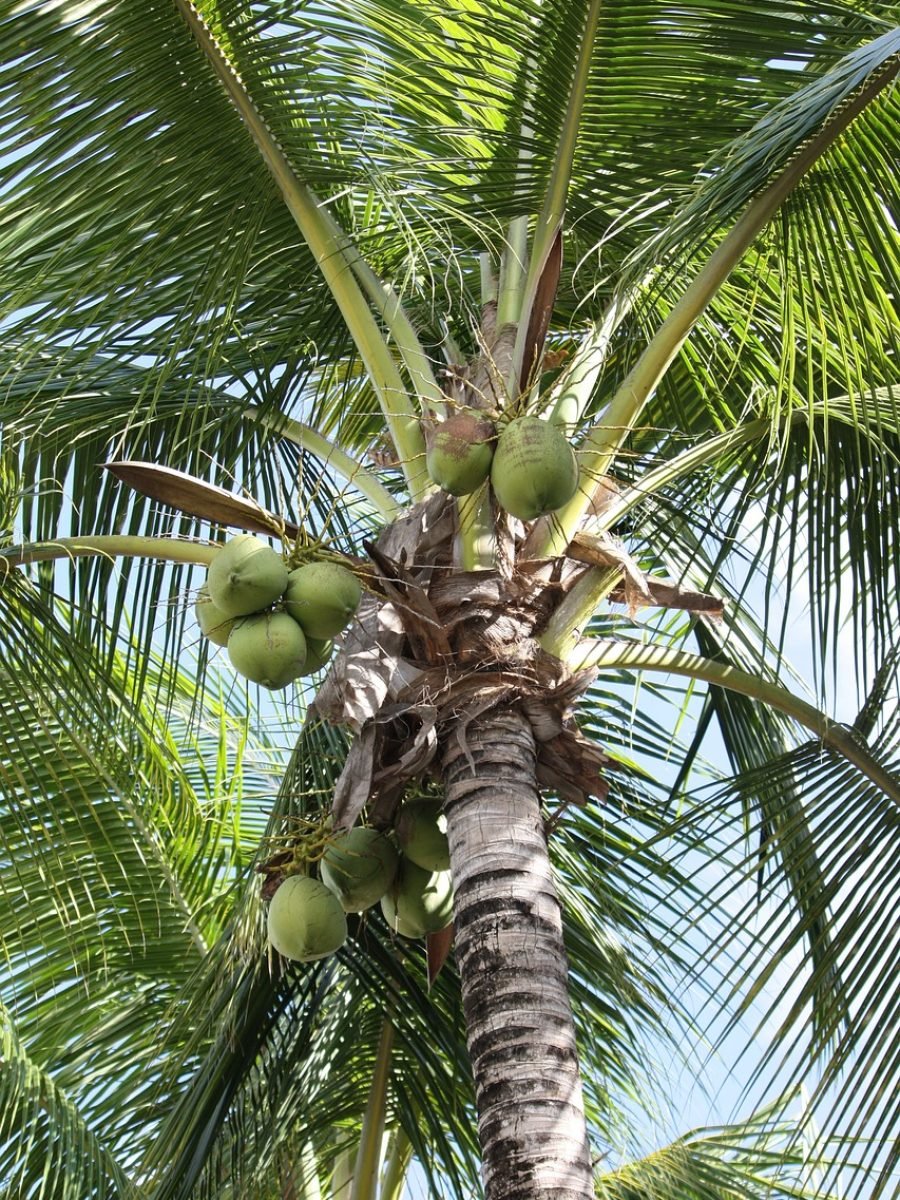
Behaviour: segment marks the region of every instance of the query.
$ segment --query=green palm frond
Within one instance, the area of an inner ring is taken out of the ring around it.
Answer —
[[[813,78],[769,110],[749,130],[706,163],[690,198],[656,242],[645,248],[645,263],[636,264],[637,278],[643,277],[647,262],[668,264],[671,273],[683,267],[686,255],[698,253],[717,230],[730,225],[736,216],[792,159],[800,156],[821,128],[825,128],[868,86],[877,86],[884,74],[889,80],[896,74],[900,32],[889,28]],[[828,159],[823,166],[829,177],[838,176],[845,202],[860,204],[858,212],[868,214],[871,187],[886,189],[886,198],[894,193],[890,171],[884,171],[890,156],[890,141],[881,144],[879,136],[890,139],[896,102],[889,89],[885,94],[874,91],[872,104],[866,104],[861,128],[847,135],[838,156],[842,169],[834,172]],[[869,156],[874,142],[880,148],[874,161]],[[671,286],[673,275],[662,277]],[[857,191],[863,179],[868,186]]]
[[[136,952],[159,936],[162,910],[177,912],[176,959],[193,941],[203,944],[198,930],[187,932],[184,896],[173,872],[154,907],[141,906],[142,882],[150,861],[166,873],[172,866],[152,814],[154,802],[169,807],[173,824],[185,817],[179,772],[167,763],[171,742],[159,727],[136,720],[120,679],[118,687],[103,688],[89,706],[82,697],[91,685],[90,656],[76,643],[62,641],[63,629],[15,619],[4,628],[4,721],[11,737],[3,757],[4,793],[8,816],[3,837],[13,874],[6,888],[13,918],[4,935],[7,947],[22,937],[25,950],[37,924],[65,945],[71,938],[79,955],[103,954],[102,940],[97,937],[108,902],[107,919],[118,912]],[[52,682],[46,679],[43,666],[52,656],[59,660]],[[85,856],[81,868],[71,878],[71,863],[80,851]],[[98,874],[92,878],[91,863],[96,862]],[[47,906],[40,918],[42,898]]]
[[[897,1163],[896,1149],[881,1139],[896,1120],[896,1101],[890,1079],[895,1065],[886,1032],[897,1019],[895,900],[897,887],[896,806],[861,780],[850,767],[814,745],[800,748],[736,779],[728,792],[738,798],[763,788],[800,790],[804,809],[786,822],[791,848],[790,868],[767,852],[767,898],[762,907],[771,911],[759,948],[735,964],[729,983],[745,994],[748,1012],[754,996],[764,996],[756,1018],[769,1026],[777,1053],[756,1068],[751,1083],[793,1073],[801,1077],[815,1065],[818,1082],[811,1090],[810,1117],[826,1132],[837,1132],[857,1149],[848,1156],[865,1175],[873,1195],[889,1194]],[[897,699],[875,746],[897,762]],[[754,899],[738,910],[733,929],[748,922]],[[840,1002],[826,1007],[817,1003],[822,990],[836,991]],[[803,902],[803,919],[797,922],[790,913],[798,890]],[[810,1034],[809,1007],[818,1006],[819,1021]],[[751,878],[756,868],[755,856],[746,860],[745,878]],[[785,844],[784,829],[771,832],[772,843]],[[797,871],[817,886],[797,888]],[[813,938],[816,925],[827,927],[827,940]],[[784,963],[800,964],[787,978]],[[792,873],[790,892],[782,886]]]
[[[122,288],[135,308],[135,331],[152,295],[155,322],[167,308],[171,315],[154,329],[163,359],[198,340],[184,300],[193,291],[202,314],[239,314],[242,328],[259,330],[269,346],[305,343],[336,359],[334,339],[317,335],[334,313],[300,284],[316,276],[237,117],[206,72],[172,6],[130,6],[124,2],[65,23],[54,10],[33,4],[42,49],[28,63],[33,86],[14,105],[13,141],[50,124],[58,151],[85,142],[59,181],[49,172],[29,180],[30,155],[23,155],[16,204],[28,239],[9,243],[24,274],[9,283],[16,307],[38,303],[45,270],[65,271],[81,307],[68,319],[72,333],[84,338],[84,250],[78,251],[77,232],[95,209],[105,217],[102,183],[116,186],[116,220],[105,222],[109,244],[123,244],[104,269],[118,276],[117,310],[124,309]],[[414,273],[456,287],[441,265],[449,244],[472,244],[481,205],[485,226],[540,206],[561,120],[560,96],[576,61],[584,4],[504,8],[461,5],[444,16],[390,3],[284,12],[280,6],[257,6],[251,21],[237,5],[210,7],[269,123],[303,179],[335,204],[335,213],[389,278]],[[685,189],[723,141],[725,114],[737,136],[756,120],[760,98],[779,99],[794,89],[799,76],[767,63],[808,58],[823,66],[884,30],[883,18],[848,17],[840,4],[821,14],[812,35],[803,3],[785,7],[779,21],[747,10],[741,23],[688,9],[657,24],[649,8],[626,3],[604,7],[597,38],[588,107],[578,142],[571,206],[574,265],[651,189]],[[56,208],[56,192],[73,217],[60,231],[40,214]],[[533,110],[524,147],[520,119],[526,90]],[[109,159],[105,144],[114,135],[129,171]],[[143,251],[135,255],[131,227],[147,230]],[[98,301],[104,274],[90,263]],[[357,229],[376,205],[377,226]],[[379,178],[399,158],[400,178]],[[136,189],[128,180],[147,175],[153,184]],[[74,92],[80,101],[77,117],[65,107]],[[560,298],[567,316],[575,302],[570,293]],[[684,112],[691,112],[691,138],[684,136]],[[365,137],[359,137],[359,110],[366,111]],[[147,293],[145,283],[156,276],[161,288]],[[8,21],[10,38],[24,16]],[[101,319],[97,334],[115,331]],[[294,247],[287,261],[275,250]],[[641,40],[651,52],[634,54]],[[519,159],[527,149],[527,177]],[[101,54],[110,39],[117,52]],[[407,39],[404,20],[417,30]]]
[[[699,651],[800,691],[788,661],[794,616],[807,603],[816,693],[834,691],[838,636],[852,627],[859,684],[874,681],[855,730],[896,774],[898,373],[897,92],[884,84],[900,49],[895,8],[862,0],[698,1],[662,8],[652,0],[455,0],[439,6],[414,0],[203,0],[198,6],[306,201],[318,200],[343,262],[329,289],[275,179],[189,25],[190,3],[24,0],[0,13],[0,254],[0,544],[112,533],[219,541],[224,532],[123,489],[100,466],[114,457],[160,462],[246,495],[335,548],[356,554],[385,518],[280,419],[298,421],[360,461],[402,506],[410,462],[393,465],[366,347],[375,342],[404,410],[442,364],[478,353],[480,263],[501,258],[511,222],[540,249],[565,206],[563,267],[548,343],[575,362],[604,322],[608,343],[585,377],[583,439],[731,224],[822,127],[860,100],[854,121],[814,164],[715,295],[632,428],[614,472],[634,489],[686,449],[697,456],[617,516],[613,529],[643,569],[725,597],[725,621],[602,611],[591,631]],[[309,692],[261,703],[209,662],[190,612],[202,571],[180,565],[93,558],[0,569],[0,1007],[0,1186],[17,1195],[268,1200],[291,1193],[286,1165],[313,1157],[326,1188],[336,1155],[354,1155],[385,1015],[395,1029],[387,1124],[413,1147],[432,1195],[477,1195],[477,1150],[459,983],[451,960],[429,991],[422,948],[392,937],[378,911],[353,922],[349,944],[328,964],[288,967],[268,957],[256,865],[329,801],[349,744],[346,732],[303,722]],[[887,1195],[898,1163],[889,1142],[896,1125],[896,809],[855,770],[743,695],[627,670],[608,670],[579,704],[578,724],[614,758],[609,799],[567,812],[551,797],[549,842],[560,886],[589,1119],[597,1144],[637,1159],[600,1176],[597,1195],[697,1198],[834,1195],[844,1171],[854,1194]],[[789,1102],[744,1124],[694,1132],[642,1158],[665,1125],[666,1059],[694,1064],[710,1043],[750,1072],[754,1097],[813,1079],[808,1109]],[[335,297],[361,283],[369,338],[351,337]],[[757,1024],[767,1060],[758,1066],[740,1023]],[[538,400],[549,411],[567,385],[566,367]],[[397,296],[412,324],[390,321]]]
[[[680,813],[670,831],[651,834],[650,846],[673,831],[697,873],[706,855],[718,863],[718,880],[707,898],[694,907],[689,891],[675,892],[665,927],[670,965],[678,945],[687,962],[704,927],[713,947],[701,953],[702,970],[687,969],[691,988],[709,986],[698,1031],[723,1046],[737,1036],[738,1021],[753,1020],[756,1037],[771,1050],[748,1081],[748,1090],[789,1077],[801,1081],[814,1071],[818,1078],[803,1136],[816,1141],[816,1122],[835,1148],[843,1137],[846,1150],[836,1150],[831,1179],[845,1162],[857,1182],[865,1176],[887,1194],[896,1165],[893,1154],[868,1133],[872,1125],[887,1130],[893,1117],[889,1076],[894,1066],[889,1052],[880,1057],[882,1033],[898,1000],[889,967],[895,950],[888,928],[899,882],[887,864],[895,861],[896,803],[821,744],[803,742],[783,717],[744,697],[714,687],[694,699],[695,738],[669,763],[680,793],[689,769],[708,743],[712,716],[737,776],[727,784],[680,796]],[[869,741],[870,751],[896,778],[898,702],[895,655],[886,659],[862,711],[859,727]],[[698,621],[692,631],[705,655],[758,669],[766,638],[738,608],[721,628]],[[614,728],[597,723],[603,741],[615,752]],[[660,751],[672,743],[662,726],[654,738]],[[632,704],[637,713],[648,708],[643,686]],[[682,621],[679,640],[691,635],[691,624]],[[723,975],[716,985],[712,962],[719,962]],[[754,1063],[749,1041],[743,1053]],[[784,963],[793,964],[786,983]],[[692,848],[690,829],[699,830]],[[583,848],[578,860],[591,862]]]
[[[840,1192],[823,1192],[818,1184],[822,1173],[796,1141],[796,1127],[790,1116],[790,1107],[799,1107],[798,1094],[785,1096],[777,1106],[761,1112],[744,1123],[696,1130],[642,1158],[600,1176],[595,1193],[602,1200],[633,1200],[637,1197],[674,1198],[681,1200],[736,1200],[753,1197],[791,1200],[836,1200]]]
[[[125,489],[102,468],[103,462],[130,459],[161,462],[239,493],[248,494],[277,515],[301,524],[310,539],[325,537],[333,547],[351,549],[377,518],[365,498],[318,459],[243,414],[251,400],[265,413],[282,401],[284,380],[245,380],[244,400],[238,401],[225,389],[207,389],[200,404],[186,404],[181,386],[171,381],[154,397],[153,371],[99,361],[100,375],[90,391],[80,391],[80,370],[61,368],[49,382],[33,364],[23,370],[0,408],[0,423],[21,444],[22,478],[33,482],[19,488],[14,519],[16,540],[32,541],[109,532],[139,536],[200,539],[205,545],[214,534],[207,523],[166,510],[163,506]],[[133,660],[128,683],[138,700],[146,671],[139,648],[152,643],[163,657],[177,658],[185,650],[196,655],[200,640],[191,609],[203,575],[182,565],[104,556],[60,562],[39,574],[46,603],[54,591],[72,600],[71,636],[88,644],[101,638],[107,648],[115,644],[109,632],[96,632],[98,618],[130,633],[126,652]],[[74,508],[67,480],[79,478],[79,504]],[[96,657],[91,670],[114,672],[109,653],[104,665]]]
[[[721,741],[719,756],[727,758],[736,773],[754,781],[737,792],[741,799],[740,818],[749,843],[751,829],[760,842],[756,867],[761,885],[773,859],[778,859],[777,874],[790,880],[788,895],[795,908],[796,930],[806,940],[817,983],[809,1015],[815,1029],[827,1030],[826,1039],[847,1019],[847,1004],[833,940],[832,922],[827,906],[832,887],[829,871],[819,861],[818,845],[808,816],[805,777],[769,773],[768,767],[804,744],[804,731],[783,714],[751,698],[716,686],[693,697],[693,739],[679,757],[670,756],[670,773],[675,772],[672,797],[679,796],[698,758],[709,744],[712,722]],[[767,640],[764,630],[758,627],[719,577],[718,589],[726,598],[725,622],[683,621],[664,631],[657,622],[654,639],[658,645],[664,636],[674,647],[695,640],[705,658],[747,671],[760,678],[790,677],[790,670]],[[709,585],[709,563],[699,545],[681,545],[671,536],[664,556],[676,577]],[[882,768],[891,771],[892,755],[875,744],[869,750]],[[877,696],[883,707],[878,717],[889,716],[894,698],[887,684]],[[667,528],[670,535],[678,527],[679,517],[673,512]],[[663,730],[657,732],[656,742],[662,751],[668,746]],[[635,708],[646,708],[643,684]],[[608,740],[611,730],[601,729],[602,738]],[[603,622],[597,621],[594,627],[602,633]]]
[[[87,1124],[81,1111],[45,1068],[31,1057],[17,1033],[12,1013],[0,1002],[0,1146],[0,1178],[8,1195],[25,1196],[41,1194],[64,1200],[110,1200],[132,1196],[123,1160],[118,1162],[103,1139]]]
[[[4,586],[4,653],[2,721],[8,739],[0,756],[0,896],[4,968],[0,999],[15,1016],[15,1050],[23,1065],[18,1078],[12,1069],[2,1107],[5,1153],[32,1179],[45,1171],[54,1195],[128,1196],[140,1147],[158,1121],[155,1092],[165,1061],[158,1032],[170,1021],[172,1006],[233,914],[232,882],[259,845],[264,813],[283,767],[277,753],[247,739],[246,718],[208,693],[200,698],[193,681],[177,673],[167,721],[161,709],[133,707],[125,686],[127,657],[115,654],[117,685],[94,691],[90,651],[65,637],[65,624],[54,627],[52,612],[40,626],[30,608],[12,603],[6,589],[22,582],[14,578]],[[37,650],[55,651],[53,676],[35,679]],[[47,1117],[30,1124],[20,1088],[33,1091],[28,1103],[44,1104]],[[23,1173],[21,1195],[32,1195]],[[159,686],[151,675],[148,695]]]
[[[686,458],[718,443],[708,437],[664,436],[660,448],[640,456],[627,468],[637,502],[625,515],[627,548],[650,568],[726,598],[726,619],[746,620],[744,596],[752,597],[763,635],[775,660],[783,665],[788,639],[802,618],[811,643],[813,677],[820,695],[833,689],[824,664],[834,661],[838,639],[849,629],[853,632],[860,686],[866,686],[873,664],[897,638],[897,607],[893,600],[900,585],[891,532],[896,495],[895,480],[900,453],[895,391],[880,388],[866,398],[871,424],[865,433],[859,426],[857,404],[847,395],[818,400],[810,414],[769,411],[751,423],[760,431],[752,441],[731,440],[729,430],[720,436],[721,452],[642,499],[642,485],[657,458],[663,478],[677,460],[671,454],[677,447]],[[756,640],[757,663],[762,662],[760,640]]]

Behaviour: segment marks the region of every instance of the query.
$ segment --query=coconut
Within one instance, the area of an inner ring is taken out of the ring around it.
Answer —
[[[219,607],[212,602],[207,586],[203,585],[199,588],[195,604],[195,614],[202,633],[216,645],[225,646],[232,628],[235,622],[235,618],[227,616]]]
[[[447,819],[441,810],[442,801],[428,797],[419,797],[410,800],[402,805],[396,824],[396,833],[403,854],[419,867],[429,871],[445,871],[451,866],[447,833]]]
[[[347,936],[347,925],[345,913],[334,893],[321,882],[303,875],[292,875],[284,879],[274,894],[269,906],[267,920],[268,939],[274,949],[286,957],[299,962],[310,962],[330,955],[343,944]]]
[[[426,464],[430,478],[445,491],[455,496],[462,496],[474,492],[489,476],[496,435],[495,426],[471,410],[464,410],[456,413],[438,425],[426,428]]]
[[[575,456],[562,431],[555,424],[533,417],[525,416],[510,422],[500,434],[491,470],[491,482],[498,501],[507,512],[523,521],[531,521],[566,504],[576,492],[578,481],[578,469]]]
[[[321,863],[321,880],[335,893],[346,912],[360,912],[372,906],[382,897],[396,875],[399,857],[393,845],[384,834],[370,828],[357,827],[332,839]]]
[[[334,641],[306,637],[306,661],[301,675],[307,676],[314,673],[326,665],[332,657],[334,650]]]
[[[252,535],[240,535],[227,542],[214,558],[208,572],[207,585],[212,602],[227,616],[233,617],[249,615],[267,607],[282,595],[288,583],[288,570],[280,556],[268,545]]]
[[[328,562],[311,562],[290,572],[284,597],[286,610],[300,624],[307,635],[317,639],[330,639],[346,627],[355,612],[361,596],[361,587],[353,573],[339,564]]]
[[[228,655],[235,669],[250,680],[271,689],[281,689],[304,673],[307,657],[305,636],[299,625],[286,612],[263,612],[236,621],[228,640]]]
[[[443,928],[452,920],[453,891],[450,871],[430,872],[402,857],[399,870],[392,885],[381,899],[382,911],[391,929],[405,937],[419,938]]]

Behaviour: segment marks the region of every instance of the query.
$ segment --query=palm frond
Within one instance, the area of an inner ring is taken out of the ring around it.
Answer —
[[[668,1197],[690,1200],[736,1200],[746,1197],[771,1197],[786,1200],[837,1200],[838,1193],[825,1193],[820,1187],[821,1171],[796,1141],[796,1128],[789,1115],[790,1099],[799,1108],[799,1095],[783,1097],[780,1103],[739,1124],[696,1130],[640,1159],[599,1176],[595,1194],[602,1200],[634,1200],[637,1196],[664,1200]]]
[[[666,262],[670,272],[682,271],[686,261],[707,246],[717,230],[725,227],[787,165],[804,154],[820,129],[827,129],[865,88],[886,76],[888,83],[897,72],[896,60],[900,49],[900,30],[889,29],[852,52],[765,113],[754,126],[705,165],[692,196],[658,239],[643,251],[645,261],[635,264],[636,278],[644,277],[648,262]],[[881,188],[879,167],[887,163],[879,158],[873,163],[863,158],[853,135],[848,135],[841,158],[848,183],[862,183],[868,209],[870,187]],[[881,99],[875,90],[866,122],[889,137],[894,102],[889,88]],[[671,272],[660,280],[661,286],[672,283]],[[885,178],[885,187],[892,192],[890,178]],[[871,135],[865,137],[867,147],[871,145]]]
[[[4,585],[2,628],[4,647],[2,722],[9,739],[0,755],[0,898],[4,971],[0,1000],[16,1017],[15,1043],[23,1065],[10,1073],[2,1104],[3,1142],[8,1164],[20,1163],[23,1197],[42,1175],[54,1195],[126,1196],[133,1194],[109,1164],[132,1176],[144,1141],[159,1118],[148,1098],[164,1068],[159,1037],[175,999],[231,917],[234,901],[229,885],[259,844],[265,810],[283,764],[269,749],[248,742],[245,718],[177,672],[167,722],[160,708],[134,706],[126,688],[127,659],[115,654],[116,682],[95,690],[92,651],[69,637],[67,625],[47,609],[42,623],[21,596],[29,586],[15,577]],[[47,1116],[28,1125],[28,1103],[44,1103]],[[37,666],[52,656],[57,660],[51,678]],[[15,1099],[26,1083],[34,1095]],[[151,672],[148,694],[158,686]]]
[[[162,462],[234,491],[249,493],[267,508],[302,526],[309,538],[325,537],[333,548],[350,549],[378,518],[364,497],[328,469],[328,464],[241,414],[248,404],[236,401],[225,388],[208,391],[204,403],[186,408],[180,387],[170,382],[154,400],[152,370],[100,362],[101,379],[89,393],[79,392],[80,374],[62,369],[48,382],[33,366],[24,368],[0,409],[0,422],[19,447],[21,464],[15,535],[25,541],[116,531],[122,534],[208,541],[217,533],[206,523],[171,511],[121,486],[101,466],[110,459],[131,458]],[[96,626],[105,621],[112,630],[128,626],[131,637],[122,643],[131,663],[129,685],[138,701],[148,667],[138,647],[153,644],[164,658],[174,661],[185,651],[198,654],[201,642],[190,611],[203,576],[179,564],[103,558],[61,560],[55,568],[38,574],[46,604],[54,593],[72,600],[72,637],[108,647],[104,667],[97,658],[92,669],[113,672],[111,635]],[[285,398],[272,379],[260,378],[256,386],[246,379],[246,397],[268,413]],[[77,508],[69,489],[72,478],[79,479]],[[193,432],[183,428],[185,418],[194,424]]]
[[[772,1051],[750,1072],[753,1086],[777,1076],[801,1078],[814,1071],[818,1081],[812,1088],[805,1136],[840,1137],[843,1148],[826,1174],[836,1182],[844,1156],[873,1195],[889,1194],[897,1163],[896,1150],[883,1136],[897,1118],[891,1077],[895,1064],[883,1031],[895,1021],[898,1000],[893,962],[897,951],[893,915],[897,895],[896,807],[860,780],[850,768],[816,746],[805,746],[736,779],[728,793],[743,797],[762,787],[799,788],[805,807],[790,829],[791,864],[769,856],[765,928],[758,943],[735,963],[728,982],[745,996],[739,1008],[770,1032]],[[797,923],[790,914],[794,902],[783,883],[811,867],[824,884],[815,893],[807,890],[805,919]],[[841,1004],[819,1009],[819,1024],[810,1032],[809,1014],[823,988],[837,987]],[[738,906],[727,935],[750,925],[757,900],[751,897]],[[880,742],[882,752],[896,754],[896,707]],[[815,952],[803,945],[817,923],[827,927],[827,940],[820,939]],[[757,869],[754,856],[745,860],[744,879],[748,881]],[[714,905],[726,897],[727,884],[710,900]],[[732,907],[740,894],[737,880]]]
[[[86,1200],[121,1200],[134,1195],[122,1160],[117,1161],[102,1137],[86,1123],[78,1107],[42,1066],[34,1061],[17,1035],[12,1013],[0,1002],[0,1058],[4,1067],[0,1075],[0,1178],[8,1195],[25,1198],[40,1195],[55,1198],[82,1197]]]
[[[772,662],[786,669],[788,642],[802,619],[810,641],[812,674],[819,697],[832,696],[836,680],[828,678],[826,664],[837,662],[836,651],[852,637],[860,686],[865,686],[878,659],[897,638],[897,608],[891,599],[900,585],[891,537],[898,455],[896,397],[890,389],[880,389],[868,395],[869,430],[858,427],[858,407],[848,395],[819,399],[809,413],[768,410],[754,421],[761,434],[751,442],[731,442],[728,430],[717,439],[661,431],[660,445],[625,466],[636,499],[641,497],[644,480],[651,482],[656,466],[663,474],[672,468],[676,446],[686,457],[720,443],[723,452],[641,500],[627,512],[629,550],[651,570],[664,570],[672,579],[724,595],[727,615],[743,620],[752,597],[762,633],[750,662],[761,664],[763,643]]]

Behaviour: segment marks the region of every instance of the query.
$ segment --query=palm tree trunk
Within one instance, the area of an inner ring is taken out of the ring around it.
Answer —
[[[516,708],[501,708],[479,715],[445,747],[443,764],[454,893],[456,957],[461,978],[468,1046],[474,1074],[486,1200],[586,1200],[594,1194],[559,909],[539,806],[534,737],[528,721]]]

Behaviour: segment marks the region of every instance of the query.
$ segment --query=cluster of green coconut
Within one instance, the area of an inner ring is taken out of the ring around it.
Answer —
[[[328,662],[333,652],[333,638],[346,627],[356,610],[362,590],[352,571],[332,561],[310,561],[291,570],[283,558],[266,543],[251,535],[240,535],[228,541],[212,560],[205,585],[200,588],[195,607],[200,630],[214,644],[227,647],[229,659],[237,671],[253,682],[271,689],[282,689],[297,678],[314,673]]]
[[[530,522],[565,505],[574,496],[578,483],[578,467],[574,453],[561,428],[552,422],[528,415],[520,416],[506,422],[499,430],[483,413],[463,408],[426,432],[426,464],[431,480],[451,495],[462,496],[475,492],[489,476],[494,495],[504,510],[523,521]]]
[[[453,897],[445,819],[438,799],[420,797],[403,804],[392,835],[362,825],[328,839],[326,849],[319,862],[319,880],[306,873],[289,874],[277,888],[268,908],[267,927],[269,942],[278,953],[298,962],[311,962],[334,953],[347,939],[347,913],[361,913],[378,903],[391,930],[403,937],[417,939],[446,926],[451,921]]]

